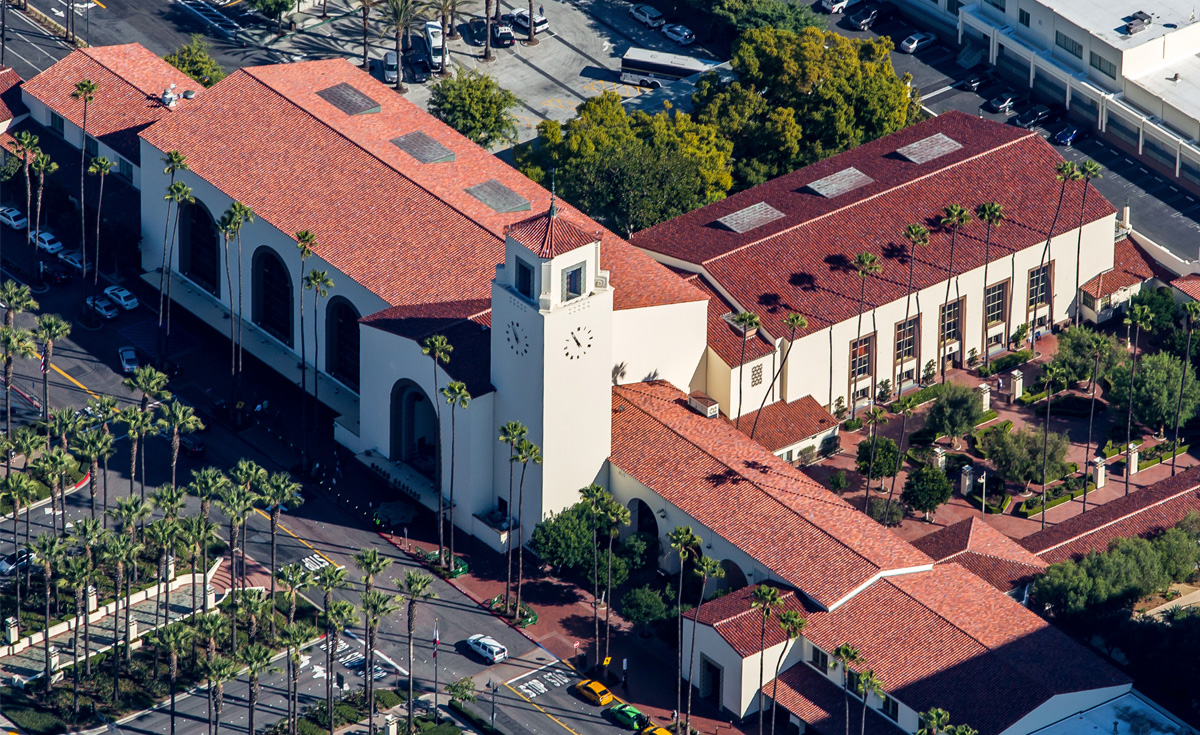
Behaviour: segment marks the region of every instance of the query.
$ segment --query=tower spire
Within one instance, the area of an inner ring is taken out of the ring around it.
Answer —
[[[555,176],[555,170],[553,167],[550,172],[551,176],[551,198],[549,212],[549,216],[553,218],[557,217],[556,190],[554,174]]]

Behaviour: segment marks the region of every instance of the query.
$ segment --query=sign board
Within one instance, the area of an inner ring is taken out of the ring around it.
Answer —
[[[577,650],[579,649],[580,645],[578,641],[575,641],[574,644],[574,649]]]
[[[611,655],[610,657],[605,657],[603,664],[604,666],[608,666],[610,663],[612,659]]]

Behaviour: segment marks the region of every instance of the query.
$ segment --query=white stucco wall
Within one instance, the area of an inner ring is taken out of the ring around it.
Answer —
[[[652,376],[669,381],[685,393],[700,386],[692,386],[693,379],[703,359],[706,348],[707,303],[702,301],[615,311],[614,316],[614,335],[613,358],[614,365],[624,365],[624,377],[617,380],[619,384],[639,382]]]
[[[122,156],[108,146],[97,140],[97,156],[104,156],[113,163],[112,174],[120,176],[120,160],[128,161],[132,169],[132,177],[130,181],[135,189],[140,189],[141,183],[140,166]],[[22,99],[30,109],[30,117],[44,127],[49,135],[56,135],[51,129],[50,109],[40,101],[22,91]],[[64,117],[63,122],[63,139],[77,150],[83,146],[83,132],[81,128]]]

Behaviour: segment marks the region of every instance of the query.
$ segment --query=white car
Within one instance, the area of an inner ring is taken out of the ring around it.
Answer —
[[[848,8],[857,4],[861,0],[822,0],[822,8],[827,12],[834,14],[844,13]]]
[[[30,241],[35,243],[37,248],[49,254],[53,255],[61,252],[64,248],[63,244],[59,241],[53,233],[44,230],[35,237],[31,235]]]
[[[118,357],[123,373],[133,373],[139,366],[139,362],[135,348],[129,346],[125,346],[118,349]]]
[[[905,53],[913,54],[918,50],[931,46],[936,39],[933,33],[923,32],[914,32],[903,41],[900,45],[899,50]]]
[[[106,320],[111,320],[117,318],[119,311],[115,305],[104,296],[95,297],[90,295],[86,300],[87,307]]]
[[[21,229],[26,227],[28,223],[26,218],[18,209],[11,207],[2,207],[0,210],[0,222],[12,229]]]
[[[527,9],[522,8],[514,11],[512,17],[514,24],[525,30],[527,32],[530,26],[529,21],[529,14]],[[534,13],[534,34],[542,33],[548,30],[548,22],[543,14]]]
[[[508,652],[506,648],[493,638],[482,634],[476,634],[467,639],[469,647],[490,663],[493,664],[501,662],[508,659]]]
[[[80,274],[90,273],[94,268],[94,263],[88,262],[85,270],[81,251],[77,250],[66,251],[61,249],[57,254],[57,259],[67,267]]]
[[[690,29],[685,26],[677,24],[665,25],[662,30],[664,36],[674,41],[681,46],[685,46],[694,43],[695,39],[695,35]]]
[[[121,286],[113,285],[104,289],[104,294],[114,303],[126,310],[132,310],[138,308],[140,301],[129,290]]]
[[[33,552],[27,549],[21,549],[0,559],[0,576],[7,576],[30,563],[35,563],[37,560],[37,555]]]
[[[651,6],[642,4],[633,6],[629,11],[630,17],[643,24],[648,28],[653,29],[662,27],[665,23],[665,18],[662,12]]]

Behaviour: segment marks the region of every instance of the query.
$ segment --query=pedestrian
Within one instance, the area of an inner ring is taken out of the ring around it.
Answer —
[[[672,722],[678,722],[678,711],[673,709],[672,712],[671,718]]]
[[[1002,378],[998,376],[997,379],[997,392],[998,394],[1003,392],[1003,382]]]
[[[543,5],[539,5],[538,14],[539,15],[544,17],[545,13],[544,12],[544,7]]]

